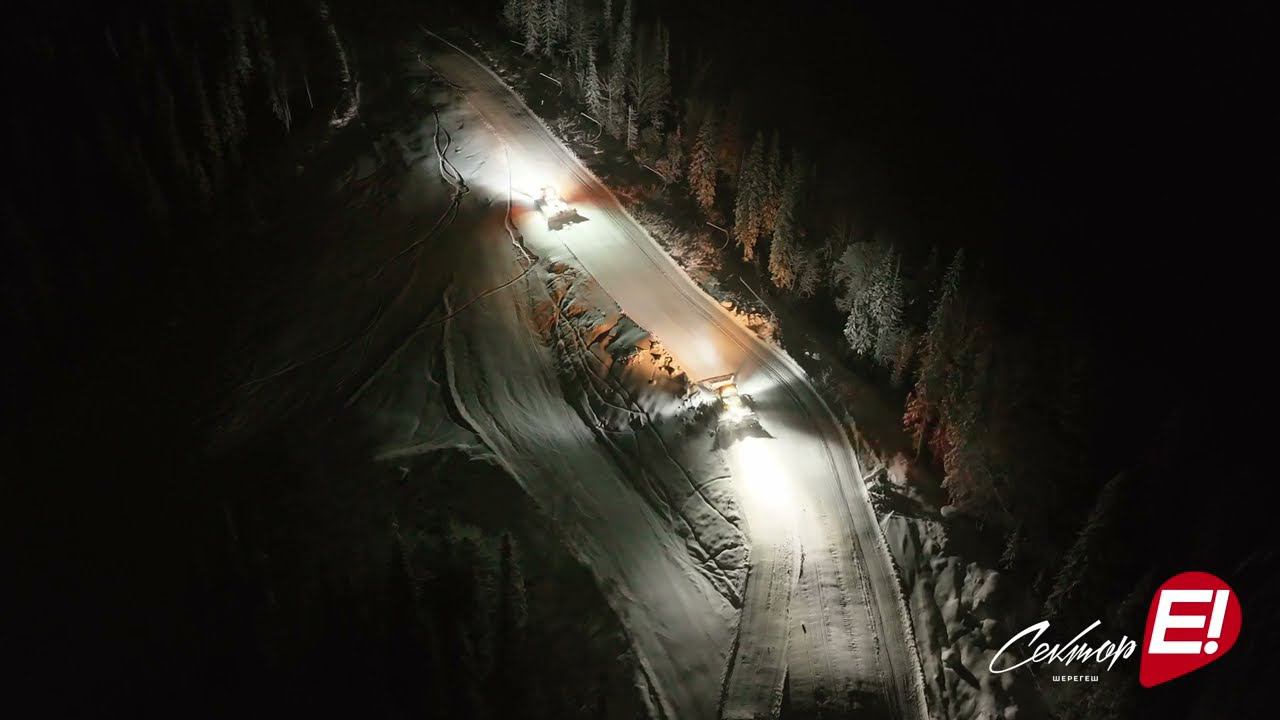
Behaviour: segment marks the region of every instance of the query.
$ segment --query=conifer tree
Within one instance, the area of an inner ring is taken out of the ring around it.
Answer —
[[[797,272],[796,293],[800,298],[809,298],[815,295],[823,278],[825,265],[821,255],[817,253],[800,253],[799,258],[799,264]]]
[[[798,153],[788,168],[782,190],[780,206],[772,238],[769,261],[770,276],[775,286],[781,289],[790,290],[795,287],[801,263],[797,212],[801,189],[802,164]]]
[[[652,45],[641,43],[637,46],[635,58],[631,65],[628,87],[639,118],[655,118],[665,111],[670,91],[669,82],[663,68],[658,49]]]
[[[615,50],[622,61],[624,73],[633,48],[632,25],[633,13],[632,0],[625,0],[617,34],[615,40]]]
[[[695,140],[688,171],[690,190],[700,208],[708,215],[713,211],[715,203],[717,172],[715,153],[715,146],[717,134],[716,121],[713,110],[709,110]]]
[[[553,25],[554,29],[554,40],[558,46],[564,47],[568,42],[571,21],[568,0],[553,0],[554,14],[555,20]]]
[[[560,26],[560,12],[559,0],[539,0],[539,26],[540,40],[539,44],[541,53],[544,57],[551,57],[555,49],[559,45],[562,34]]]
[[[903,337],[904,296],[898,259],[895,253],[891,252],[886,254],[878,269],[872,309],[876,327],[876,337],[874,351],[874,357],[880,365],[887,368],[892,366],[896,360]]]
[[[655,110],[651,113],[650,118],[652,124],[661,131],[665,126],[665,116],[671,111],[673,103],[670,58],[670,33],[663,23],[659,23],[656,28],[654,47],[652,54],[652,59],[656,66],[655,74],[657,79],[659,101]]]
[[[669,182],[678,182],[684,174],[684,143],[682,130],[678,127],[667,135],[665,141],[664,156],[658,161],[658,169]]]
[[[524,36],[524,53],[533,54],[539,51],[541,35],[541,0],[526,0],[524,10],[523,26]]]
[[[574,70],[578,78],[579,87],[585,87],[586,68],[589,53],[594,54],[594,49],[598,40],[598,31],[595,23],[590,17],[580,1],[573,5],[567,43]]]
[[[611,65],[611,83],[616,82],[619,92],[625,87],[631,58],[633,44],[631,18],[631,1],[627,0],[624,6],[622,18],[619,22],[618,27],[612,38],[610,59]]]
[[[773,231],[781,204],[782,186],[783,182],[782,173],[781,146],[780,135],[776,130],[772,136],[768,151],[765,157],[762,190],[762,215],[761,232],[767,234]]]
[[[607,99],[599,75],[594,48],[589,47],[587,51],[587,62],[585,74],[584,93],[586,103],[592,115],[602,122],[606,120],[605,115],[607,111]]]
[[[613,138],[621,138],[625,131],[625,110],[624,106],[625,96],[625,79],[616,72],[616,65],[611,70],[609,79],[604,88],[606,99],[606,116],[604,120],[606,129]]]
[[[891,247],[879,253],[872,248],[860,248],[858,244],[851,247],[845,254],[852,259],[862,252],[862,270],[859,277],[851,278],[847,303],[849,309],[845,329],[846,340],[855,352],[889,368],[897,361],[904,334],[904,297],[897,253]],[[875,260],[869,262],[867,250],[875,253]]]
[[[762,233],[762,210],[764,175],[764,143],[762,133],[757,133],[755,140],[743,163],[739,178],[734,211],[734,235],[738,244],[742,247],[744,261],[754,261],[756,244]]]
[[[923,443],[931,441],[946,393],[945,388],[948,369],[951,364],[950,350],[956,345],[958,337],[963,331],[962,325],[963,311],[961,306],[962,282],[964,270],[964,253],[962,248],[956,254],[943,277],[921,346],[919,368],[913,393],[910,417],[905,419],[916,438],[918,451]]]
[[[847,245],[837,260],[832,271],[832,287],[841,291],[836,297],[836,307],[847,314],[858,295],[863,293],[871,284],[875,269],[889,248],[884,242],[878,240],[874,242],[852,242]]]

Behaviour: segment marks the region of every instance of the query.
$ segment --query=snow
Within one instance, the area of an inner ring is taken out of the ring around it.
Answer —
[[[1022,628],[1027,609],[1019,607],[1015,593],[1010,592],[1000,571],[963,557],[952,550],[947,524],[960,521],[953,516],[949,521],[942,512],[934,518],[925,513],[905,515],[889,511],[880,522],[908,593],[932,713],[939,718],[1025,718],[1046,716],[1030,675],[1021,673],[990,674],[989,662],[1002,645]],[[905,463],[895,463],[877,491],[915,497],[904,480]]]
[[[490,295],[443,326],[450,395],[465,423],[534,500],[574,552],[594,574],[637,651],[640,693],[667,717],[710,717],[714,712],[721,670],[727,661],[741,582],[741,533],[697,491],[709,462],[691,463],[689,457],[709,454],[705,441],[697,451],[681,447],[676,432],[660,430],[680,418],[679,373],[664,370],[641,350],[648,339],[591,280],[570,269],[559,249],[529,240],[545,228],[533,213],[514,213],[515,224],[539,263],[506,291]],[[456,147],[453,161],[474,192],[467,200],[500,208],[508,175],[504,162],[491,162],[506,155],[486,123],[459,109],[463,117],[446,119]],[[455,277],[451,297],[474,298],[514,276],[509,253],[479,252],[468,261],[468,274]],[[493,213],[486,235],[504,237],[500,213]],[[543,174],[513,169],[509,177],[529,177]]]
[[[681,645],[646,640],[650,633],[671,639],[671,621],[699,624],[682,608],[664,608],[632,586],[619,613],[632,629],[656,701],[674,718],[714,717],[723,674],[726,707],[747,714],[770,714],[777,706],[782,679],[790,673],[792,708],[802,712],[838,712],[869,708],[915,718],[924,712],[908,625],[889,558],[863,490],[857,465],[844,433],[793,360],[761,340],[694,283],[620,205],[616,197],[566,150],[497,76],[443,44],[431,53],[431,64],[466,92],[466,100],[499,140],[510,165],[510,182],[520,187],[553,184],[585,220],[553,232],[528,213],[514,214],[519,233],[537,256],[585,271],[630,318],[660,339],[657,356],[634,364],[635,372],[656,385],[736,372],[741,390],[754,398],[767,438],[761,438],[766,456],[780,459],[773,477],[795,500],[788,512],[771,506],[764,515],[779,514],[782,528],[795,524],[798,534],[757,532],[749,516],[753,563],[746,593],[776,587],[785,592],[764,592],[744,613],[732,651],[737,663],[710,668],[712,654],[727,662],[731,648],[690,641]],[[737,550],[718,551],[725,537],[690,527],[688,534],[677,530],[694,558],[706,557],[695,575],[732,604],[733,571],[714,562]],[[632,473],[651,508],[661,508],[671,484],[647,472]],[[694,497],[691,503],[670,503],[674,523],[708,521],[715,516]],[[634,577],[611,558],[603,558],[602,572]],[[663,457],[660,443],[645,450],[641,457]],[[486,187],[502,188],[501,175],[486,180]],[[733,612],[723,616],[732,626]]]
[[[913,652],[893,573],[846,436],[791,357],[764,343],[731,312],[702,291],[500,80],[455,51],[439,47],[430,61],[457,86],[435,88],[442,111],[389,146],[416,153],[385,164],[359,182],[373,196],[383,191],[393,167],[408,168],[395,196],[378,202],[382,216],[345,248],[367,256],[310,280],[330,289],[306,309],[315,326],[293,322],[289,334],[255,339],[258,347],[224,436],[230,444],[253,423],[308,407],[319,386],[337,395],[375,441],[374,459],[399,469],[447,449],[499,467],[521,488],[575,558],[589,570],[632,647],[636,692],[651,717],[702,719],[768,715],[778,710],[784,678],[790,677],[792,709],[810,715],[869,709],[906,717],[921,717]],[[701,378],[733,372],[753,404],[765,435],[718,444],[715,399],[693,386]],[[537,212],[530,191],[553,185],[584,219],[553,232]]]
[[[490,129],[461,98],[441,92],[442,112],[388,145],[420,153],[413,157],[355,161],[353,192],[377,192],[394,168],[409,168],[394,196],[377,199],[369,228],[323,228],[347,238],[301,287],[281,286],[278,318],[258,317],[244,344],[255,349],[220,441],[227,447],[274,419],[298,412],[321,394],[337,396],[337,412],[353,415],[374,446],[371,461],[407,474],[433,456],[458,450],[499,468],[534,502],[545,524],[591,574],[633,649],[619,666],[636,668],[634,700],[655,717],[713,717],[731,646],[748,561],[739,510],[722,482],[729,472],[704,427],[710,419],[685,389],[686,377],[668,353],[587,276],[542,245],[522,245],[507,229],[508,177],[504,148]],[[516,223],[536,224],[517,195]],[[610,705],[611,717],[630,717],[627,704]]]

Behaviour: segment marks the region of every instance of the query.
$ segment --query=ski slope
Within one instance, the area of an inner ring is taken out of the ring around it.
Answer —
[[[618,478],[594,457],[589,437],[557,434],[556,426],[542,422],[541,437],[513,440],[498,435],[486,439],[516,476],[563,472],[565,459],[599,469],[599,479],[574,471],[577,495],[566,490],[546,499],[553,504],[587,496],[592,507],[564,507],[562,512],[576,516],[574,541],[593,549],[585,555],[609,566],[596,572],[621,583],[614,596],[644,670],[655,715],[682,719],[775,717],[780,709],[784,681],[789,681],[791,716],[923,717],[926,712],[918,666],[896,578],[844,430],[791,358],[758,338],[703,292],[627,213],[613,196],[495,74],[453,45],[429,33],[430,62],[477,113],[495,142],[486,172],[468,180],[474,190],[513,203],[515,227],[533,252],[566,254],[595,279],[633,320],[659,338],[693,379],[735,372],[742,392],[750,396],[769,438],[754,438],[731,447],[731,463],[749,527],[752,556],[745,600],[731,645],[725,648],[719,630],[731,612],[705,585],[653,559],[675,551],[661,542],[655,517],[611,517],[610,492],[623,492]],[[566,408],[525,408],[528,399],[553,393],[529,393],[517,383],[496,388],[470,380],[485,363],[526,368],[545,384],[532,344],[516,335],[507,358],[488,360],[475,340],[453,337],[451,380],[469,423],[479,430],[531,426],[524,420],[568,413]],[[552,231],[531,207],[542,186],[554,186],[582,220]],[[499,334],[516,330],[495,325],[488,332]]]

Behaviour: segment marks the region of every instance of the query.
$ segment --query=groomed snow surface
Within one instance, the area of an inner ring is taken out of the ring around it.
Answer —
[[[651,717],[689,719],[776,717],[788,683],[790,717],[922,717],[926,711],[898,584],[844,433],[790,358],[764,343],[696,286],[498,78],[446,43],[430,39],[429,64],[447,80],[431,87],[437,113],[403,136],[386,138],[351,181],[360,186],[380,183],[379,167],[407,167],[408,179],[387,198],[388,212],[404,220],[407,237],[370,266],[312,282],[360,290],[330,294],[343,299],[315,313],[325,325],[264,340],[225,436],[251,433],[248,425],[304,405],[315,383],[327,383],[376,442],[375,462],[406,472],[432,453],[460,451],[502,470],[528,497],[572,556],[587,568],[626,636],[637,704]],[[764,429],[727,442],[716,401],[693,381],[735,371]],[[539,187],[553,185],[580,217],[552,231],[534,207]],[[630,717],[626,705],[614,703],[609,717]]]

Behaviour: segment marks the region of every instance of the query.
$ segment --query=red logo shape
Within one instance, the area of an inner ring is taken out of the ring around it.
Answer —
[[[1235,644],[1240,632],[1242,621],[1241,607],[1234,591],[1218,577],[1204,572],[1185,572],[1168,579],[1157,591],[1148,612],[1139,677],[1141,686],[1150,688],[1196,670],[1222,657]]]

